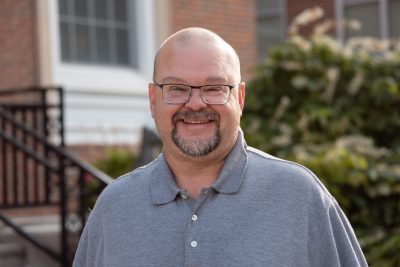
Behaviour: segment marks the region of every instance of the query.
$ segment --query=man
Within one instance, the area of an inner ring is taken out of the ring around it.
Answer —
[[[153,81],[148,88],[151,112],[163,143],[163,153],[153,162],[118,179],[105,189],[99,198],[84,230],[73,266],[339,266],[368,266],[350,225],[335,200],[313,174],[302,166],[275,158],[246,145],[239,124],[244,105],[245,85],[241,80],[239,59],[233,48],[213,32],[200,28],[188,28],[174,34],[163,43],[156,56]]]

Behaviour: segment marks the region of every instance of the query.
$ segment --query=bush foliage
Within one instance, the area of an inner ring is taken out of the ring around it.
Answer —
[[[247,84],[246,106],[242,122],[242,126],[248,143],[274,155],[298,162],[310,168],[323,182],[338,201],[352,223],[368,262],[372,266],[400,266],[400,194],[400,42],[375,40],[368,38],[353,39],[342,45],[324,33],[316,31],[308,39],[297,35],[295,31],[285,43],[269,51],[269,56],[255,71],[255,77]]]
[[[107,174],[113,178],[117,178],[122,175],[132,171],[134,169],[137,156],[131,153],[124,149],[120,148],[111,148],[106,151],[106,158],[96,161],[93,165]]]

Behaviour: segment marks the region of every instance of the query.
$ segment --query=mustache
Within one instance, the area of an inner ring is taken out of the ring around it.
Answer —
[[[199,111],[185,110],[187,111],[182,111],[178,112],[173,115],[172,121],[175,125],[179,120],[213,120],[219,122],[220,118],[219,114],[215,112],[203,110],[204,111]]]

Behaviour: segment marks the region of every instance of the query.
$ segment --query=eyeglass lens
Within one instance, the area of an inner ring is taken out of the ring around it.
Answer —
[[[207,85],[209,86],[195,87],[192,89],[200,89],[202,99],[205,103],[210,104],[225,104],[229,100],[230,90],[229,86],[225,85]],[[187,103],[191,97],[191,93],[192,87],[187,85],[179,85],[170,84],[166,85],[163,85],[163,97],[165,102],[173,104],[180,104]]]

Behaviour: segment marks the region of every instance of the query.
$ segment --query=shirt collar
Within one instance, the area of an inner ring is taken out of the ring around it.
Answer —
[[[157,205],[160,205],[168,203],[174,200],[179,192],[181,191],[177,186],[173,175],[162,152],[157,158],[155,162],[155,166],[151,173],[151,185],[150,183],[151,189],[151,195],[153,203]]]
[[[230,194],[235,193],[239,190],[242,183],[247,163],[246,144],[243,135],[243,133],[240,129],[236,143],[224,161],[223,167],[217,178],[217,179],[211,187],[215,190],[220,193]],[[174,200],[181,190],[177,186],[173,175],[162,152],[155,161],[155,166],[151,173],[151,194],[153,203],[157,205],[166,204]]]
[[[239,190],[242,183],[247,164],[248,159],[246,150],[247,144],[246,145],[243,135],[243,133],[240,129],[236,143],[224,161],[223,167],[217,178],[217,179],[211,187],[215,190],[220,193],[227,193],[225,194],[235,193]]]

